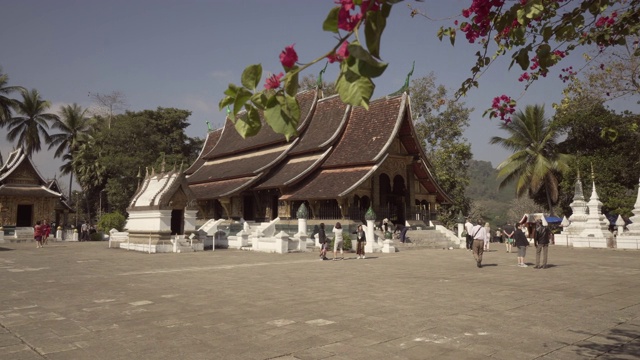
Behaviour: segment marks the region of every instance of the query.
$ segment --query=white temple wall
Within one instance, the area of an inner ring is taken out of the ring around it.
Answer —
[[[171,232],[171,210],[142,210],[138,211],[134,211],[130,212],[125,228],[130,231],[168,232]],[[193,227],[195,231],[195,225]]]

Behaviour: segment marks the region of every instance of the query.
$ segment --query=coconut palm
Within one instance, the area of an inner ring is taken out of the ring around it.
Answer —
[[[71,165],[75,151],[76,151],[80,142],[89,137],[92,130],[92,120],[84,115],[88,111],[75,103],[72,105],[68,105],[61,108],[59,119],[54,120],[52,128],[61,132],[50,136],[49,150],[57,146],[54,156],[56,158],[61,157],[68,162],[62,165],[60,169],[63,175],[70,174],[69,197],[70,199],[74,173]]]
[[[0,66],[0,127],[4,127],[6,123],[11,117],[11,108],[16,104],[16,100],[8,97],[11,93],[16,92],[23,91],[25,88],[18,86],[7,86],[9,78],[7,74],[2,74],[2,69]]]
[[[498,144],[514,153],[498,166],[498,177],[501,181],[499,187],[502,188],[511,183],[516,181],[516,196],[521,197],[526,191],[531,198],[543,188],[546,195],[549,212],[553,215],[552,204],[558,200],[558,175],[568,170],[573,156],[567,154],[559,153],[557,149],[557,141],[558,134],[552,126],[550,121],[545,118],[544,107],[535,105],[526,107],[524,112],[518,110],[510,123],[503,123],[500,127],[511,135],[507,138],[494,137],[490,140],[490,144]]]
[[[59,118],[56,114],[46,112],[50,106],[50,102],[41,99],[39,92],[35,88],[30,91],[21,90],[22,101],[17,100],[13,107],[16,115],[10,118],[7,123],[8,127],[7,139],[12,142],[17,139],[19,143],[24,149],[28,156],[41,150],[41,137],[43,137],[46,143],[50,143],[49,126],[49,121],[54,121]]]

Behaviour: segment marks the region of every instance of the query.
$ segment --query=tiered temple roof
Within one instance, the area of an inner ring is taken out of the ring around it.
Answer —
[[[49,188],[49,184],[38,171],[30,158],[21,147],[10,153],[6,161],[0,169],[0,196],[49,197],[60,198],[63,194],[53,189]]]
[[[436,195],[437,202],[446,203],[451,201],[447,194],[439,187],[431,171],[431,166],[418,139],[413,125],[408,94],[385,97],[371,101],[369,110],[344,104],[337,95],[318,100],[318,92],[314,90],[299,93],[297,97],[300,104],[302,117],[297,129],[299,134],[287,142],[284,136],[276,133],[263,121],[263,126],[258,135],[244,139],[238,134],[232,122],[228,118],[223,129],[210,132],[198,159],[186,172],[188,185],[198,200],[214,199],[235,195],[246,190],[281,189],[281,200],[335,199],[347,195],[370,177],[387,158],[394,139],[398,138],[403,147],[414,159],[412,164],[414,175],[429,192]]]

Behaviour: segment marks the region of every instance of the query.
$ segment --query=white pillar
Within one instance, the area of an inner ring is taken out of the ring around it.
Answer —
[[[375,234],[374,233],[374,220],[365,220],[367,221],[366,234],[366,238],[365,253],[373,253],[374,251]]]

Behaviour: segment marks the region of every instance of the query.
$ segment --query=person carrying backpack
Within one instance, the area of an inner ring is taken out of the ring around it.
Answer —
[[[318,232],[318,236],[319,242],[321,246],[320,250],[320,254],[319,256],[321,260],[327,260],[326,255],[328,244],[325,229],[325,224],[321,222],[319,228]]]

